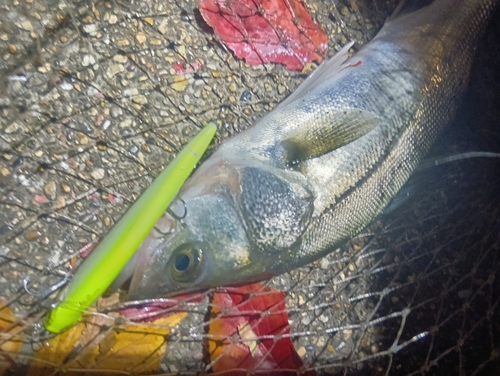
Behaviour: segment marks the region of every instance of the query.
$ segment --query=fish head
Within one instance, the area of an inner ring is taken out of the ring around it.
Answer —
[[[160,241],[149,243],[154,245],[142,250],[132,278],[128,296],[132,300],[177,295],[221,286],[248,283],[269,278],[279,273],[275,261],[282,257],[284,252],[298,242],[304,224],[303,217],[309,215],[310,195],[300,184],[268,171],[263,167],[210,159],[201,166],[183,188],[170,211],[172,227],[169,234]]]

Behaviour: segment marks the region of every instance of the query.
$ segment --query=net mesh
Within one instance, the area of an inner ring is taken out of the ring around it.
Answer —
[[[220,306],[215,290],[196,294],[187,299],[154,301],[154,308],[144,309],[144,302],[122,303],[114,296],[102,300],[72,329],[55,338],[43,330],[43,319],[69,272],[118,219],[173,156],[205,122],[215,119],[221,124],[216,144],[249,126],[298,86],[308,72],[289,72],[279,65],[267,64],[251,67],[235,59],[203,22],[194,1],[93,1],[3,0],[0,21],[0,374],[114,373],[119,374],[361,374],[444,374],[483,375],[500,374],[500,342],[499,223],[498,161],[480,158],[446,164],[418,174],[412,183],[416,188],[400,206],[385,214],[345,246],[314,263],[263,283],[236,303],[240,315],[253,318],[251,328],[238,327],[237,334],[224,339],[216,330],[219,322],[235,313]],[[500,80],[494,68],[499,59],[495,50],[500,34],[496,17],[480,50],[472,78],[472,86],[458,120],[430,154],[439,155],[471,150],[499,151],[497,95],[491,84]],[[386,1],[335,1],[330,2],[308,1],[306,5],[328,36],[331,52],[353,39],[361,45],[370,39],[397,3]],[[270,360],[288,337],[302,366],[278,369]],[[261,350],[260,360],[249,371],[238,362],[229,368],[227,361],[239,342],[253,356]],[[266,335],[256,334],[266,319],[286,315],[289,323]],[[264,310],[248,302],[256,296],[275,299]],[[224,291],[239,294],[234,287]]]

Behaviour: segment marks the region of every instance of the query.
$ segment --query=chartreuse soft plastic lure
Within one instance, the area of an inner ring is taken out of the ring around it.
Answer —
[[[132,257],[140,245],[164,213],[206,150],[216,132],[216,124],[210,123],[199,132],[156,179],[99,244],[78,269],[67,287],[63,290],[60,303],[48,313],[45,323],[45,327],[49,332],[58,333],[76,323],[81,317],[84,311],[101,296],[111,284]]]

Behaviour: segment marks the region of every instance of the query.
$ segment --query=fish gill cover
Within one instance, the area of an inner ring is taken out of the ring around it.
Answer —
[[[219,142],[251,125],[298,85],[305,76],[272,64],[249,67],[234,58],[200,22],[197,1],[101,2],[10,1],[3,3],[0,36],[0,335],[0,374],[53,374],[58,370],[79,373],[86,369],[95,374],[234,374],[238,368],[240,374],[325,374],[343,372],[347,374],[499,374],[500,334],[500,293],[498,161],[478,159],[458,162],[434,169],[435,183],[420,190],[398,209],[377,219],[368,229],[328,257],[257,286],[204,292],[178,299],[123,306],[117,294],[100,300],[81,323],[56,337],[43,331],[43,317],[56,298],[55,287],[117,220],[173,156],[207,120],[220,120]],[[498,67],[499,19],[495,19],[480,50],[472,78],[472,87],[458,119],[432,151],[433,156],[472,150],[499,151],[498,110]],[[397,2],[348,0],[329,2],[309,1],[306,5],[329,38],[330,54],[351,39],[361,44],[371,38]]]

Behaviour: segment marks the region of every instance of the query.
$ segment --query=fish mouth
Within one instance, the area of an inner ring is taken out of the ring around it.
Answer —
[[[266,272],[224,285],[205,286],[203,287],[197,286],[181,286],[176,290],[158,294],[155,288],[154,277],[148,280],[148,283],[142,286],[137,284],[133,285],[131,284],[127,297],[127,301],[134,303],[147,303],[148,300],[154,301],[164,299],[180,298],[203,295],[210,291],[215,292],[229,288],[239,287],[261,282],[271,279],[277,276],[277,273],[269,272]]]

